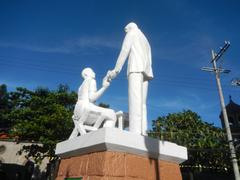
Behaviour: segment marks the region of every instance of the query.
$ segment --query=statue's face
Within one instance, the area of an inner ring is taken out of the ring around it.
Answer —
[[[90,72],[89,70],[89,75],[90,77],[95,79],[95,75],[96,77],[95,73],[95,71],[94,73],[92,69]]]

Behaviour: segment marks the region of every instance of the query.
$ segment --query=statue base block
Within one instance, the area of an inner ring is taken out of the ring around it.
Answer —
[[[61,160],[58,172],[57,180],[63,180],[66,178],[82,178],[82,180],[182,180],[179,164],[187,159],[187,149],[184,147],[176,145],[176,144],[139,135],[113,128],[103,128],[98,130],[76,138],[58,143],[56,149],[56,154],[60,156]]]

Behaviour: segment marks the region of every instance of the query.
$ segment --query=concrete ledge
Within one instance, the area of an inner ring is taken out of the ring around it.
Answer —
[[[127,131],[122,131],[116,128],[103,128],[96,131],[91,132],[83,136],[80,136],[73,139],[64,141],[57,144],[56,149],[56,154],[62,158],[67,158],[77,156],[94,152],[106,151],[110,151],[123,152],[129,153],[162,160],[173,162],[178,164],[186,160],[187,160],[187,148],[182,146],[177,145],[177,144],[165,141],[160,141],[156,139],[135,134]]]

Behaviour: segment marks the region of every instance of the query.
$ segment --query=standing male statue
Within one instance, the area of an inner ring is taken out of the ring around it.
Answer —
[[[127,71],[128,81],[129,111],[129,131],[139,134],[146,135],[147,133],[147,110],[146,103],[148,87],[148,81],[153,78],[152,65],[151,52],[151,48],[147,39],[135,23],[131,22],[125,28],[126,35],[123,42],[121,51],[119,55],[114,69],[108,72],[108,79],[114,79],[121,70],[127,58],[128,58],[128,67]]]

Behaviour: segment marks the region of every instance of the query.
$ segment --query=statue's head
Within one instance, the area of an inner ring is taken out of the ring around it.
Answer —
[[[124,29],[126,33],[130,31],[130,30],[137,29],[138,29],[138,27],[136,23],[132,22],[130,22],[130,23],[126,25]]]
[[[90,77],[91,78],[95,78],[95,74],[93,70],[90,68],[84,68],[82,71],[82,76],[84,79]]]

